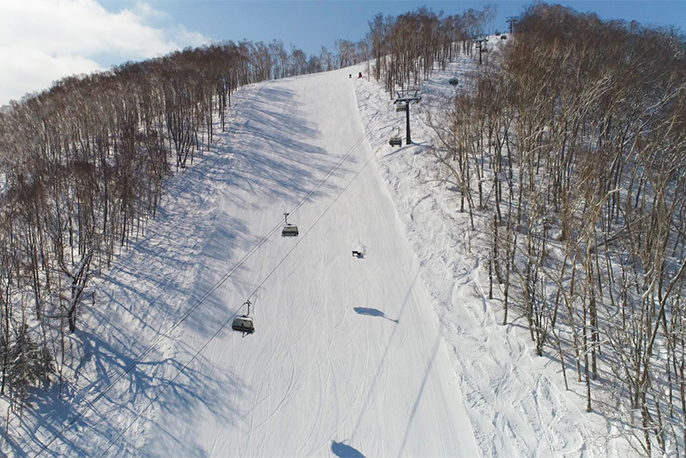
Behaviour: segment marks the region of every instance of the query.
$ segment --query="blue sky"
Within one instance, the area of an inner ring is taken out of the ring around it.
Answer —
[[[333,52],[335,40],[344,39],[358,41],[368,32],[368,22],[375,14],[398,15],[425,5],[437,13],[442,10],[447,14],[460,13],[469,8],[480,9],[488,3],[497,5],[499,13],[493,28],[505,31],[507,16],[517,16],[531,2],[514,0],[498,1],[321,1],[147,0],[0,0],[0,105],[8,103],[10,99],[20,99],[25,93],[47,89],[53,81],[68,75],[102,70],[128,60],[138,61],[188,46],[197,46],[210,41],[243,40],[270,42],[273,38],[282,40],[288,50],[292,44],[309,54],[318,54],[322,46]],[[620,19],[661,26],[674,25],[686,31],[686,0],[661,1],[615,0],[611,1],[564,1],[556,2],[583,12],[595,12],[603,19]]]
[[[246,38],[250,40],[267,42],[273,39],[281,39],[287,47],[292,43],[309,54],[318,53],[322,45],[332,51],[336,39],[360,40],[368,31],[368,21],[377,13],[398,15],[425,5],[437,13],[442,10],[447,14],[460,13],[469,8],[481,9],[488,4],[497,4],[499,14],[494,26],[502,31],[507,27],[506,18],[520,14],[531,1],[377,1],[283,1],[183,0],[154,0],[147,2],[155,8],[168,13],[175,22],[182,23],[190,30],[199,31],[214,40],[240,40]],[[686,31],[686,1],[649,1],[616,0],[612,1],[572,1],[550,2],[569,6],[578,11],[594,11],[603,19],[614,19],[635,20],[643,24],[676,25]],[[132,1],[110,0],[99,0],[107,9],[114,11],[137,3]]]

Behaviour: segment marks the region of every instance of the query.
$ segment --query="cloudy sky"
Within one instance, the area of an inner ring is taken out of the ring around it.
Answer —
[[[458,14],[469,8],[480,9],[487,3],[498,4],[499,15],[494,26],[504,31],[506,18],[520,13],[529,2],[516,0],[468,1],[390,1],[326,1],[142,0],[0,0],[0,106],[21,98],[27,93],[38,92],[50,87],[53,82],[65,76],[106,69],[126,61],[137,61],[161,55],[189,46],[198,46],[212,41],[233,40],[269,41],[280,38],[289,50],[292,44],[310,54],[318,54],[323,45],[333,52],[335,39],[360,40],[368,30],[367,21],[377,13],[397,15],[426,5],[436,12],[443,10],[446,14]],[[595,11],[604,19],[616,18],[663,26],[673,24],[683,29],[686,18],[686,0],[661,1],[611,0],[607,1],[559,1],[579,11]]]
[[[128,60],[139,60],[164,54],[184,46],[197,46],[209,40],[201,32],[187,30],[182,24],[176,23],[164,12],[144,3],[134,4],[132,8],[111,12],[94,0],[0,0],[0,104],[5,104],[11,99],[19,99],[27,92],[39,91],[49,87],[53,81],[70,74],[87,73],[109,67],[106,63],[122,62]]]

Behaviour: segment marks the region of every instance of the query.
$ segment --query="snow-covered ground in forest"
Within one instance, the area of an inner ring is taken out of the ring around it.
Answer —
[[[360,114],[366,126],[374,126],[369,133],[370,145],[379,155],[379,166],[409,240],[420,262],[420,272],[430,294],[455,371],[460,379],[460,387],[482,456],[520,457],[577,456],[633,456],[638,453],[629,446],[619,430],[598,413],[585,413],[585,384],[570,380],[570,391],[565,391],[559,360],[535,355],[535,347],[529,336],[526,318],[511,311],[509,324],[502,326],[502,302],[488,299],[488,256],[490,243],[487,222],[477,214],[475,220],[476,230],[470,230],[468,212],[461,213],[459,195],[454,186],[441,181],[437,163],[428,151],[434,134],[427,121],[427,111],[435,113],[458,90],[449,84],[450,78],[458,78],[461,89],[472,90],[478,59],[462,55],[444,71],[436,71],[431,79],[423,84],[419,94],[421,101],[410,106],[412,145],[405,145],[405,112],[395,112],[392,96],[380,90],[377,83],[359,80],[356,89]],[[399,134],[403,137],[403,146],[399,148],[388,145],[389,138]],[[489,46],[491,53],[504,43],[496,37],[490,37]]]
[[[79,330],[69,343],[86,351],[73,360],[63,398],[47,405],[37,400],[9,425],[10,441],[2,446],[3,453],[16,456],[478,456],[490,457],[627,456],[599,416],[585,413],[582,387],[572,382],[572,390],[565,393],[556,361],[535,357],[521,320],[500,326],[498,302],[486,300],[483,261],[484,231],[467,231],[467,216],[458,212],[455,192],[432,180],[434,165],[425,153],[431,131],[421,122],[425,112],[453,88],[446,83],[453,74],[466,79],[472,62],[465,57],[423,85],[421,104],[412,107],[413,145],[391,148],[386,141],[395,130],[404,135],[404,114],[395,112],[391,99],[376,82],[348,77],[367,70],[365,66],[247,86],[236,92],[226,133],[218,135],[216,144],[190,167],[167,181],[168,192],[157,218],[95,284],[97,305],[83,307]],[[233,315],[246,313],[245,301],[250,298],[256,333],[243,337],[229,328]],[[301,232],[298,238],[280,237],[284,211]]]

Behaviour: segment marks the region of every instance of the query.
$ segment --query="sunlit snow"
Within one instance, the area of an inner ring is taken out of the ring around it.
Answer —
[[[391,135],[404,135],[403,116],[376,82],[354,78],[365,66],[247,86],[236,92],[226,133],[187,170],[169,179],[160,214],[96,284],[97,305],[83,314],[84,328],[70,338],[86,350],[74,363],[74,382],[60,406],[32,405],[22,426],[13,423],[10,431],[28,454],[41,452],[49,456],[476,456],[526,457],[619,455],[612,441],[603,439],[601,418],[584,412],[581,389],[564,392],[556,361],[535,356],[518,322],[503,327],[481,286],[485,276],[479,252],[480,230],[468,233],[467,216],[458,212],[453,191],[431,181],[432,160],[424,153],[431,136],[423,115],[453,90],[448,78],[467,79],[473,62],[466,57],[425,84],[420,105],[413,106],[413,145],[392,148],[386,143]],[[231,330],[231,319],[249,298],[256,332],[245,337]],[[280,237],[284,211],[301,232],[298,237]]]

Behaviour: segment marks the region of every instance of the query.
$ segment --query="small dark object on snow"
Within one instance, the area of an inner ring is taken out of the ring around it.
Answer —
[[[362,78],[363,77],[362,72],[359,72],[358,78]]]
[[[349,78],[352,78],[352,76],[353,75],[349,74]]]
[[[391,137],[390,141],[389,142],[390,146],[402,146],[402,139],[399,137]]]
[[[452,78],[448,81],[449,83],[449,84],[453,86],[457,86],[459,83],[459,82],[458,78]]]
[[[364,254],[361,252],[353,249],[352,254],[353,257],[362,258],[364,257]]]
[[[507,38],[507,36],[503,34],[503,35],[500,36],[501,40],[506,40]]]

